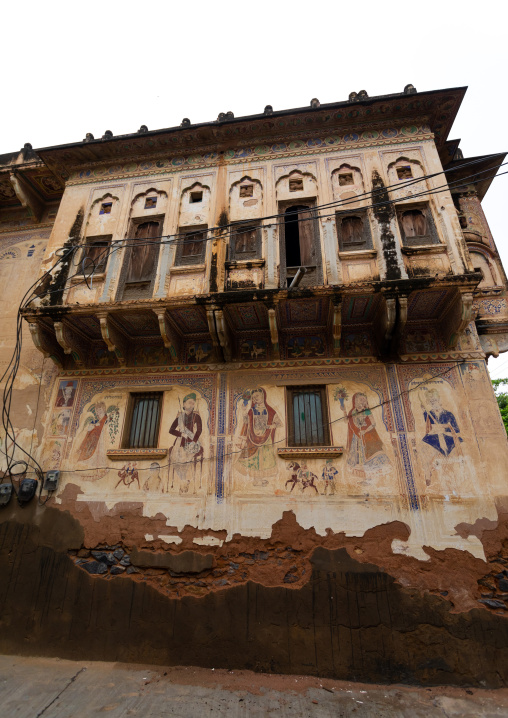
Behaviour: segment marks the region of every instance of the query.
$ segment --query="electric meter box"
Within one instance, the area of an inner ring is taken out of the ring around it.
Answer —
[[[60,470],[51,470],[46,472],[44,484],[43,489],[47,491],[54,491],[57,489],[60,477]]]
[[[12,484],[8,483],[0,484],[0,506],[4,506],[9,502],[12,495],[12,488],[13,490]]]
[[[30,501],[35,495],[38,483],[37,479],[30,479],[26,478],[21,481],[20,487],[18,493],[18,501],[21,503],[26,503]]]

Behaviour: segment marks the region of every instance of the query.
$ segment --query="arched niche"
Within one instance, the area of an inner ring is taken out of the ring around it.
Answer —
[[[105,194],[97,198],[93,201],[89,211],[85,225],[85,236],[109,235],[113,233],[114,228],[118,220],[119,197],[107,191]]]
[[[399,157],[388,165],[388,184],[391,192],[395,198],[411,196],[428,191],[427,183],[424,177],[426,173],[420,161],[406,155]],[[417,181],[420,177],[422,181]]]
[[[207,225],[208,221],[210,205],[211,191],[209,186],[200,182],[195,182],[191,185],[186,187],[182,190],[180,201],[179,224],[180,227],[188,226]]]
[[[232,184],[229,193],[229,216],[232,221],[257,218],[262,214],[263,194],[263,190],[261,182],[248,176],[245,176]]]
[[[276,184],[276,193],[277,201],[297,200],[305,198],[317,198],[317,182],[315,176],[308,172],[303,172],[297,169],[293,169],[287,174],[280,177]]]
[[[352,208],[360,206],[365,200],[364,194],[365,189],[362,172],[358,167],[344,162],[342,165],[333,171],[331,177],[334,200],[347,202],[346,208]],[[356,197],[360,198],[356,201],[347,201],[352,200]]]
[[[136,194],[131,203],[130,214],[131,218],[148,217],[158,215],[165,215],[167,209],[168,197],[167,193],[154,187],[152,187],[144,191]]]
[[[500,285],[497,268],[488,253],[480,250],[470,248],[470,254],[471,260],[475,271],[481,271],[483,277],[477,288],[482,289],[489,287]]]

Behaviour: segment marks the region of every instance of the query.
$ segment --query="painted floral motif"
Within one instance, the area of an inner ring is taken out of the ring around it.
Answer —
[[[487,315],[494,315],[502,313],[506,308],[506,300],[503,298],[499,299],[486,299],[473,303],[478,309],[480,314]]]
[[[345,409],[345,400],[349,398],[349,396],[346,390],[343,386],[338,386],[334,391],[333,397],[335,401],[339,401],[343,413]]]

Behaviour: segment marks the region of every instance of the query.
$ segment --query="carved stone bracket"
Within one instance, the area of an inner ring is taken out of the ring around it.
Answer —
[[[171,356],[174,361],[178,361],[179,351],[181,342],[180,342],[169,321],[165,309],[153,309],[158,318],[160,332],[165,346],[169,351]]]
[[[44,208],[43,202],[38,198],[33,190],[28,186],[26,182],[19,174],[11,173],[10,176],[10,182],[15,192],[18,199],[23,206],[31,210],[37,223],[41,220]]]
[[[342,323],[342,303],[340,301],[332,305],[330,316],[330,320],[333,343],[333,352],[334,356],[339,356],[340,352]]]
[[[60,369],[63,368],[63,352],[55,337],[50,331],[34,318],[28,319],[31,336],[35,346],[46,358],[50,358]]]
[[[96,315],[100,322],[101,333],[103,341],[105,342],[109,351],[114,352],[119,362],[123,367],[126,364],[127,356],[127,343],[125,338],[116,327],[112,324],[111,319],[108,313],[101,313]]]
[[[230,331],[225,318],[224,314],[222,310],[215,310],[215,315],[218,338],[223,351],[225,360],[228,362],[232,361],[233,355],[233,343]]]
[[[473,292],[463,292],[459,290],[456,294],[445,319],[446,331],[448,339],[447,343],[448,349],[455,349],[461,334],[462,334],[468,325],[475,317],[475,311],[473,307]]]
[[[392,339],[394,335],[395,326],[397,314],[397,301],[396,297],[387,297],[385,307],[386,308],[385,312],[383,332],[382,343],[382,347],[384,354],[390,350],[392,343]]]
[[[408,311],[408,297],[403,295],[385,297],[385,308],[382,316],[382,320],[380,342],[381,353],[386,356],[391,356],[397,354],[399,347],[399,343],[401,338],[407,321]]]
[[[213,350],[213,356],[215,361],[220,361],[222,360],[220,348],[220,344],[216,326],[215,313],[213,308],[207,308],[206,311],[208,326],[211,338]]]
[[[408,297],[400,294],[397,298],[398,308],[391,346],[392,353],[398,352],[399,348],[399,344],[403,334],[407,322],[408,312]]]
[[[67,325],[60,321],[56,321],[54,324],[56,338],[59,344],[63,348],[64,353],[72,356],[77,367],[81,369],[85,367],[86,362],[87,348],[82,339]]]
[[[274,358],[279,359],[280,357],[279,338],[278,331],[276,310],[273,307],[268,310],[268,317],[270,333],[272,347]]]

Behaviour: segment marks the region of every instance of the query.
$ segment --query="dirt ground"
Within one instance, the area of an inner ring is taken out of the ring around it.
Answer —
[[[166,668],[99,662],[78,662],[49,658],[31,658],[0,655],[0,716],[11,718],[86,718],[106,713],[111,718],[130,716],[145,718],[174,717],[188,718],[221,716],[263,718],[267,716],[309,718],[480,718],[508,716],[508,689],[491,690],[471,688],[439,687],[427,688],[396,685],[360,684],[312,677],[254,673],[249,671],[179,667]]]

